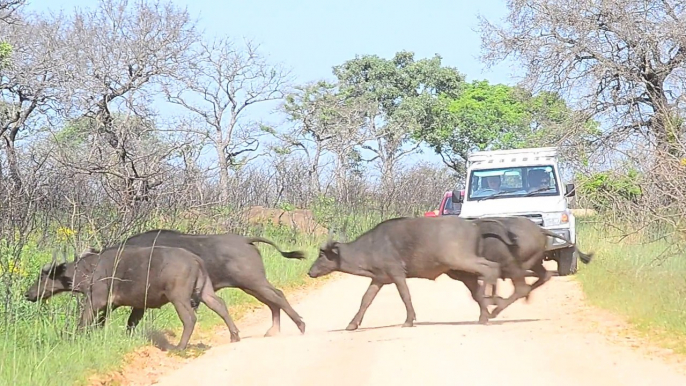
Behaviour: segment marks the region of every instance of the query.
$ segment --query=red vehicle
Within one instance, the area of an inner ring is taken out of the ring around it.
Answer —
[[[445,215],[459,215],[461,211],[461,203],[453,203],[452,199],[453,191],[446,191],[444,195],[438,209],[433,211],[425,212],[423,217],[435,217]],[[460,190],[460,196],[464,197],[465,190]]]

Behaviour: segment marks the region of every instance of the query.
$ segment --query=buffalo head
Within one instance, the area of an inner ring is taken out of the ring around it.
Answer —
[[[52,262],[43,266],[37,279],[28,289],[25,293],[25,299],[29,301],[34,302],[39,299],[46,299],[60,293],[73,290],[73,282],[75,271],[75,266],[79,260],[91,254],[99,254],[99,251],[93,248],[88,248],[79,255],[74,254],[74,260],[68,263],[65,256],[62,263],[57,262],[54,253]]]
[[[334,241],[330,241],[320,249],[318,257],[313,264],[308,272],[308,276],[315,278],[327,275],[340,268],[340,258],[339,243]]]
[[[54,262],[44,265],[41,269],[40,274],[35,283],[29,287],[25,294],[25,299],[29,301],[34,302],[40,298],[45,299],[49,298],[54,295],[63,292],[72,290],[72,281],[74,262],[66,263],[58,263]]]

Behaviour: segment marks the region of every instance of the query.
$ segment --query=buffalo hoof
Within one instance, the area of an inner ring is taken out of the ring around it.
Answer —
[[[479,318],[478,323],[482,325],[487,325],[489,321],[489,317],[486,315],[481,315]]]
[[[414,325],[413,321],[407,321],[402,325],[403,329],[405,327],[414,327]]]
[[[351,322],[346,328],[347,331],[353,331],[358,329],[359,325],[356,323]]]
[[[231,337],[230,342],[232,343],[236,343],[240,341],[240,339],[239,335],[235,334],[236,335],[232,334]]]
[[[306,326],[304,322],[301,322],[297,324],[298,329],[300,330],[301,334],[304,334],[305,332]]]
[[[265,334],[264,337],[271,337],[276,336],[280,334],[280,329],[275,327],[271,327]]]

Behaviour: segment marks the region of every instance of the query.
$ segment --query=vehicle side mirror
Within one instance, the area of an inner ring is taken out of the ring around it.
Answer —
[[[567,197],[571,197],[575,196],[575,185],[572,183],[570,183],[565,185],[565,196]]]
[[[460,190],[453,190],[452,193],[451,200],[454,204],[455,203],[461,204],[463,201],[463,197],[461,194]]]

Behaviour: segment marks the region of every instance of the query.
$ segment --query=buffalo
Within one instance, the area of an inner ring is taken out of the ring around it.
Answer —
[[[480,231],[477,224],[455,216],[440,216],[442,217],[396,218],[383,221],[351,242],[342,242],[330,241],[320,249],[319,255],[307,274],[313,278],[321,277],[335,271],[371,278],[371,282],[361,301],[359,310],[345,330],[354,330],[358,328],[366,311],[379,291],[384,285],[394,283],[406,308],[406,319],[402,327],[412,327],[416,318],[409,290],[406,283],[406,278],[422,278],[432,280],[445,273],[449,274],[463,272],[471,274],[487,283],[494,285],[501,274],[499,264],[488,260],[478,254]],[[474,290],[475,299],[483,308],[483,284]],[[503,227],[494,231],[502,230],[501,239],[509,245],[512,241]]]
[[[558,238],[566,242],[575,249],[584,265],[592,261],[593,253],[586,254],[580,251],[575,244],[563,237],[534,223],[529,218],[516,217],[491,217],[472,220],[479,228],[482,238],[479,249],[479,255],[500,264],[502,279],[510,278],[514,286],[514,292],[509,298],[505,299],[495,295],[497,286],[493,284],[492,291],[497,307],[490,313],[489,318],[494,318],[506,308],[517,300],[523,297],[529,298],[531,292],[551,279],[551,275],[543,265],[544,258],[547,251],[546,246],[548,237]],[[477,277],[469,272],[454,273],[451,277],[464,282],[476,300],[478,296],[474,290]],[[537,276],[537,280],[529,286],[525,280],[529,269]],[[500,239],[505,232],[513,242],[512,244],[505,243]],[[482,307],[480,320],[487,319],[484,313],[488,311]],[[490,305],[489,298],[485,302]]]
[[[195,311],[201,302],[221,317],[229,328],[232,343],[240,341],[239,332],[228,312],[225,302],[215,294],[210,276],[202,259],[185,249],[159,246],[155,248],[128,246],[123,248],[112,247],[99,251],[91,249],[72,261],[58,264],[54,261],[42,267],[39,278],[26,292],[25,299],[34,302],[40,299],[45,299],[62,292],[71,291],[85,295],[85,301],[79,324],[79,330],[92,324],[95,315],[98,315],[98,325],[102,327],[110,311],[123,306],[133,307],[127,322],[127,331],[131,332],[142,318],[146,309],[150,308],[155,309],[171,302],[183,324],[183,334],[176,349],[185,349],[192,333],[196,322]]]
[[[165,246],[183,248],[200,257],[203,261],[209,273],[213,289],[217,291],[223,288],[239,288],[268,306],[272,314],[272,325],[264,336],[272,336],[280,333],[280,312],[282,308],[304,335],[305,329],[305,324],[301,318],[290,305],[282,291],[276,288],[267,280],[264,265],[259,251],[254,244],[259,242],[269,244],[278,250],[284,258],[295,259],[305,259],[305,254],[300,251],[283,252],[275,243],[267,239],[259,237],[247,237],[229,233],[209,235],[203,235],[185,234],[174,230],[156,229],[133,236],[122,242],[126,245],[147,246]]]

